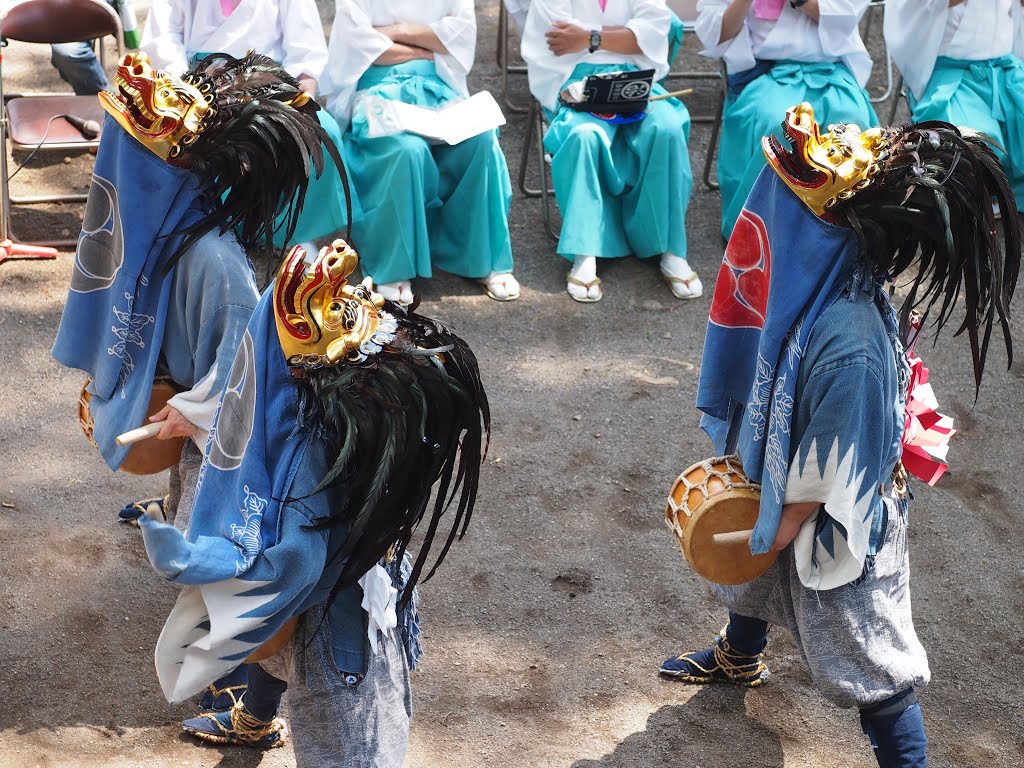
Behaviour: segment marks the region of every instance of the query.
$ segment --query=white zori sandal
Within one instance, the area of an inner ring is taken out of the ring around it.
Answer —
[[[661,256],[660,270],[673,295],[680,299],[691,299],[701,297],[703,293],[702,284],[697,274],[689,265],[686,259],[670,253],[666,253]]]
[[[574,257],[573,265],[567,276],[567,291],[571,298],[580,303],[593,303],[599,301],[603,296],[600,278],[597,277],[596,258],[591,256],[578,255]]]
[[[478,280],[479,284],[483,287],[488,297],[497,301],[511,301],[520,298],[520,285],[511,272],[500,273],[492,272],[486,277]]]

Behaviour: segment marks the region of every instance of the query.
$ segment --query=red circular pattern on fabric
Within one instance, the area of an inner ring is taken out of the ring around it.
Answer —
[[[761,329],[764,325],[768,299],[771,257],[769,239],[763,219],[744,208],[740,213],[729,241],[719,274],[710,312],[710,320],[717,325],[738,328],[743,327]]]

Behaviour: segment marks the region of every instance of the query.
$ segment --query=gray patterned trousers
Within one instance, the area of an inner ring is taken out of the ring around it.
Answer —
[[[402,768],[408,743],[412,704],[408,664],[400,637],[396,629],[383,636],[378,655],[367,647],[368,665],[365,676],[358,684],[350,685],[335,664],[329,623],[321,621],[324,609],[317,607],[303,614],[293,637],[279,653],[261,663],[265,671],[289,683],[285,697],[297,768]]]
[[[712,585],[717,596],[730,610],[789,629],[819,691],[839,707],[867,707],[910,688],[927,686],[930,676],[926,654],[914,630],[911,613],[907,535],[907,503],[886,498],[890,513],[884,542],[877,555],[869,558],[863,575],[856,581],[828,591],[814,591],[801,584],[790,545],[766,573],[748,584],[732,587]]]
[[[169,489],[166,513],[168,517],[181,532],[187,532],[195,497],[203,455],[192,439],[185,439],[179,463],[170,469]]]

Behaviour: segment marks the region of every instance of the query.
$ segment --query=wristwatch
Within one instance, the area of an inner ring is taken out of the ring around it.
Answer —
[[[593,53],[599,49],[601,44],[602,38],[599,30],[592,30],[590,33],[590,40],[588,49],[589,53]]]
[[[809,0],[790,0],[791,7],[795,9],[800,7],[806,4]]]

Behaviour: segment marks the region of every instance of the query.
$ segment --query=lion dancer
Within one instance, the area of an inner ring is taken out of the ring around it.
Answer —
[[[880,766],[925,766],[926,737],[916,691],[930,680],[927,659],[912,623],[909,583],[906,476],[900,461],[909,371],[900,338],[900,322],[888,299],[887,285],[914,266],[900,320],[905,331],[912,307],[932,314],[937,332],[949,322],[961,286],[965,286],[963,326],[970,340],[976,383],[980,385],[990,333],[997,318],[1010,353],[1008,311],[1020,264],[1020,235],[1015,217],[1004,221],[1004,238],[997,238],[991,200],[1012,211],[1015,200],[996,156],[980,135],[938,122],[862,133],[856,126],[838,124],[821,136],[808,103],[788,110],[784,130],[793,151],[771,136],[763,141],[768,163],[749,196],[728,246],[710,313],[697,404],[717,454],[738,453],[747,476],[762,484],[758,519],[750,537],[751,553],[779,552],[777,560],[762,576],[737,587],[712,586],[730,611],[728,624],[708,650],[671,657],[660,666],[662,675],[689,683],[724,682],[753,687],[764,683],[769,673],[761,657],[771,623],[789,629],[821,694],[840,707],[857,707]]]
[[[357,265],[357,254],[341,240],[314,256],[293,248],[257,307],[234,360],[204,462],[188,535],[148,514],[140,522],[151,563],[161,575],[184,588],[157,643],[155,664],[168,701],[182,701],[253,655],[261,660],[242,699],[228,712],[211,713],[186,723],[196,736],[219,743],[281,742],[282,734],[272,698],[286,687],[297,766],[401,767],[405,757],[411,710],[409,671],[419,655],[414,591],[436,538],[444,543],[428,572],[432,573],[471,519],[490,414],[475,358],[463,341],[440,325],[347,280]],[[405,549],[422,519],[426,530],[414,563]],[[452,522],[443,536],[437,529],[446,511]]]
[[[186,437],[177,466],[172,468],[167,513],[185,531],[209,428],[246,326],[259,297],[246,249],[272,251],[267,235],[282,215],[294,226],[293,212],[301,208],[309,177],[322,173],[327,152],[341,168],[336,150],[316,121],[317,107],[288,73],[260,54],[238,60],[223,54],[214,55],[179,79],[154,70],[144,52],[127,55],[117,69],[114,91],[99,95],[107,113],[68,296],[53,351],[58,362],[88,373],[95,442],[110,468],[117,471],[131,446],[116,446],[115,437],[145,422],[155,378],[167,379],[178,392],[150,420],[161,425],[157,440]],[[232,705],[230,695],[205,704]]]

